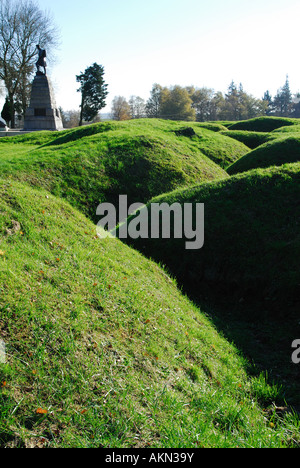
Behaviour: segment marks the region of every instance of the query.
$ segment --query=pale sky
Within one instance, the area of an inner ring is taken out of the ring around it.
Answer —
[[[273,96],[283,84],[288,73],[292,92],[300,92],[299,34],[300,0],[152,0],[148,2],[141,0],[36,0],[41,8],[51,12],[61,34],[61,47],[56,51],[57,63],[48,62],[48,73],[55,87],[57,105],[66,110],[77,109],[80,103],[80,94],[76,92],[78,85],[74,77],[95,62],[104,66],[109,94],[104,112],[109,112],[112,99],[117,95],[127,97],[137,95],[148,100],[153,83],[158,83],[164,86],[179,85],[183,86],[208,87],[225,92],[233,79],[236,84],[242,83],[245,91],[259,98],[268,90]]]

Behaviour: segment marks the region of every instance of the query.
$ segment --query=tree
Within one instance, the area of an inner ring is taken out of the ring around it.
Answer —
[[[278,90],[277,94],[274,98],[274,106],[276,115],[278,115],[282,117],[288,117],[292,112],[293,105],[292,94],[290,90],[289,81],[288,77],[287,75],[286,80],[286,81],[283,87]]]
[[[267,106],[263,100],[260,100],[249,94],[244,91],[242,84],[240,84],[238,88],[233,81],[229,86],[227,94],[225,94],[225,98],[220,112],[219,117],[224,120],[236,121],[241,120],[245,120],[256,117],[261,115],[265,115],[266,110]]]
[[[272,97],[269,91],[267,90],[264,94],[262,101],[264,102],[266,110],[266,115],[268,116],[272,115],[273,109],[273,102]]]
[[[241,117],[245,120],[265,115],[268,108],[268,104],[264,101],[260,99],[258,99],[253,96],[249,94],[245,93],[244,98],[245,117]]]
[[[108,94],[107,88],[108,86],[104,80],[104,67],[95,63],[86,69],[84,73],[76,76],[76,80],[80,83],[80,87],[77,92],[81,92],[81,103],[80,108],[81,110],[80,115],[79,126],[82,126],[83,120],[90,122],[96,117],[100,110],[106,106],[105,100]]]
[[[300,93],[297,93],[297,94],[293,96],[293,117],[298,118],[300,117]]]
[[[219,91],[214,94],[214,95],[211,101],[210,106],[210,120],[214,121],[216,120],[220,120],[221,113],[225,103],[225,100],[223,94]]]
[[[203,87],[204,88],[196,89],[192,87],[187,88],[187,89],[192,100],[192,106],[196,113],[196,120],[200,122],[207,121],[211,119],[212,109],[212,101],[214,96],[214,92],[212,89]]]
[[[80,110],[71,110],[65,111],[61,108],[59,108],[62,119],[64,129],[65,128],[73,128],[78,126],[78,124],[80,117]]]
[[[233,80],[229,85],[227,93],[225,95],[225,99],[221,115],[222,115],[222,119],[228,120],[231,121],[235,121],[240,119],[241,112],[240,111],[240,105],[239,92],[237,87],[234,82]]]
[[[262,100],[256,98],[250,94],[246,93],[243,88],[241,84],[240,85],[238,94],[239,100],[239,120],[245,120],[261,116],[266,114],[267,104]]]
[[[41,11],[37,3],[33,0],[0,0],[0,79],[4,81],[7,91],[10,104],[11,114],[10,119],[12,128],[15,128],[15,109],[16,111],[15,98],[17,92],[20,100],[24,114],[28,100],[28,85],[33,72],[36,60],[36,45],[39,44],[49,50],[58,44],[58,33],[52,19],[48,14]]]
[[[163,89],[161,85],[157,84],[154,84],[151,91],[149,100],[147,101],[145,110],[148,118],[157,118],[160,116],[161,110],[161,106]]]
[[[133,119],[139,119],[145,116],[145,102],[141,97],[137,96],[131,96],[129,101],[129,105],[131,110],[131,115]]]
[[[192,121],[196,120],[196,114],[195,109],[191,108],[193,103],[187,89],[177,85],[167,89],[163,89],[161,100],[161,110],[160,108],[161,117],[165,119],[176,120]]]
[[[113,120],[122,121],[131,119],[131,111],[130,106],[125,97],[121,96],[117,96],[113,99],[112,104],[111,112],[112,118]]]

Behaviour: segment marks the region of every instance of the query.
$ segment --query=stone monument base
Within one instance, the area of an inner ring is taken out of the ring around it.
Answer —
[[[53,130],[51,131],[63,130],[63,125],[60,112],[56,105],[53,89],[49,77],[41,73],[37,73],[32,84],[31,98],[29,107],[26,112],[24,123],[24,131]]]

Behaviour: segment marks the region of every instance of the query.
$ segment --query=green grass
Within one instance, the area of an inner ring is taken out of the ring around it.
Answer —
[[[287,136],[287,133],[299,133],[300,131],[300,124],[294,124],[296,125],[285,127],[286,126],[273,130],[271,133],[277,137],[279,137],[281,133],[282,135],[283,136]],[[299,118],[298,121],[299,122],[300,122]]]
[[[7,364],[0,364],[0,447],[77,447],[165,447],[291,447],[299,443],[299,425],[293,413],[277,414],[274,404],[282,401],[282,391],[267,381],[261,374],[248,377],[249,365],[237,349],[220,335],[204,313],[179,292],[174,281],[157,265],[115,239],[100,240],[96,235],[95,226],[67,203],[59,200],[46,191],[33,189],[20,183],[1,180],[0,185],[0,279],[0,336],[6,342]]]
[[[288,163],[292,163],[300,161],[300,132],[283,132],[279,133],[274,133],[268,134],[271,136],[271,140],[264,144],[263,144],[240,159],[227,168],[227,172],[231,175],[251,170],[257,168],[266,168],[272,166],[280,166]]]
[[[232,307],[237,306],[241,300],[243,310],[248,308],[253,317],[268,312],[271,317],[280,315],[283,319],[299,309],[300,277],[299,269],[300,255],[299,219],[300,177],[300,164],[292,164],[287,166],[255,170],[223,180],[200,184],[196,186],[162,195],[152,200],[145,209],[152,203],[180,203],[205,204],[205,246],[199,250],[185,250],[186,239],[147,239],[127,240],[130,244],[168,266],[172,272],[187,288],[196,290],[202,297],[206,295]]]
[[[299,447],[299,418],[294,411],[299,411],[299,368],[291,363],[291,342],[297,337],[299,300],[299,164],[255,170],[230,177],[226,169],[253,154],[252,147],[260,149],[268,142],[274,146],[285,139],[297,138],[297,120],[263,118],[249,121],[245,130],[233,130],[234,122],[187,123],[148,119],[125,122],[107,122],[60,132],[37,132],[0,140],[0,337],[6,344],[7,362],[0,365],[0,447],[103,448]],[[101,240],[96,236],[96,206],[103,201],[117,202],[120,194],[127,194],[130,202],[168,201],[205,202],[205,246],[200,252],[185,251],[180,240],[134,242],[135,250],[116,239],[108,238]],[[268,164],[282,164],[282,159],[270,158]]]
[[[171,230],[171,239],[127,239],[127,243],[155,261],[160,262],[176,277],[184,291],[205,309],[221,333],[233,342],[263,370],[284,386],[287,400],[299,409],[299,367],[291,362],[291,343],[299,334],[299,321],[300,275],[299,271],[300,253],[299,218],[300,178],[300,163],[255,170],[234,176],[229,179],[202,184],[156,197],[145,207],[150,210],[150,203],[178,203],[182,206],[186,203],[205,203],[205,242],[202,250],[185,250],[186,239],[175,239]],[[129,217],[128,223],[136,216]]]
[[[239,130],[259,132],[270,132],[276,129],[283,127],[295,125],[299,124],[299,119],[286,118],[278,117],[259,117],[243,121],[239,121],[225,126],[230,130]]]
[[[227,178],[228,174],[222,169],[250,151],[246,146],[214,131],[209,130],[195,123],[189,125],[193,130],[193,135],[189,137],[184,136],[186,123],[146,119],[126,122],[108,122],[62,132],[39,132],[9,139],[0,140],[0,169],[2,177],[16,179],[34,186],[45,188],[55,195],[67,200],[91,219],[95,220],[96,208],[101,201],[117,203],[119,194],[127,194],[130,203],[137,202],[146,202],[154,196],[167,191],[208,180]]]
[[[7,146],[8,144],[13,146],[18,145],[26,145],[38,147],[42,145],[46,144],[56,139],[64,133],[67,132],[45,131],[38,131],[34,132],[26,133],[12,137],[4,137],[0,138],[0,145],[4,145]],[[15,150],[17,150],[16,148],[15,146]]]
[[[226,131],[220,133],[237,140],[241,142],[251,149],[254,149],[273,139],[277,137],[274,133],[274,135],[264,132],[259,132],[240,130],[229,130],[231,131],[226,130]]]

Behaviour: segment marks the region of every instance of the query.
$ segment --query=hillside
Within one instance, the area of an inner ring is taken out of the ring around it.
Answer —
[[[259,132],[264,132],[268,133],[280,128],[289,126],[293,126],[299,124],[299,119],[286,118],[280,117],[259,117],[258,118],[254,118],[248,120],[229,123],[225,126],[230,130],[239,130]]]
[[[257,305],[264,310],[269,310],[271,316],[279,315],[285,317],[299,308],[300,291],[299,286],[300,237],[299,232],[300,164],[292,164],[284,166],[252,171],[226,179],[203,184],[162,195],[152,200],[145,208],[150,213],[150,203],[180,203],[205,204],[205,246],[199,250],[185,250],[186,239],[164,239],[147,239],[127,240],[133,245],[152,257],[168,266],[172,272],[186,287],[197,290],[199,294],[206,295],[210,289],[212,297],[228,304],[235,305],[242,301],[243,307],[250,306],[250,310],[255,309]]]
[[[138,202],[146,202],[155,196],[167,191],[205,181],[229,177],[223,169],[250,150],[245,145],[195,123],[188,126],[184,123],[148,119],[125,122],[114,122],[102,123],[63,132],[39,132],[18,137],[0,139],[0,169],[2,177],[10,177],[37,187],[45,188],[55,195],[66,199],[91,219],[95,220],[96,207],[103,201],[117,203],[119,194],[127,194],[130,203]]]
[[[7,363],[0,363],[0,447],[106,448],[299,447],[299,367],[291,364],[291,343],[299,331],[299,217],[300,163],[284,164],[290,160],[276,159],[274,149],[284,141],[298,138],[297,120],[257,118],[238,130],[233,122],[176,122],[151,119],[102,123],[60,132],[37,132],[0,140],[0,338],[5,344]],[[185,240],[128,240],[129,245],[109,236],[101,240],[96,234],[96,207],[103,201],[117,204],[120,194],[128,194],[128,202],[144,202],[146,209],[153,202],[205,203],[205,242],[204,249],[187,251],[184,247]],[[248,158],[256,163],[253,153],[264,148],[273,144],[268,168],[259,168],[231,176],[231,168]]]
[[[227,172],[231,175],[248,171],[255,168],[266,168],[272,166],[280,166],[288,163],[292,163],[300,161],[300,132],[292,132],[271,134],[270,141],[259,146],[257,148],[238,160],[227,168]]]
[[[127,224],[131,223],[136,216],[150,218],[151,205],[166,203],[170,206],[178,202],[182,208],[186,203],[192,203],[194,212],[194,228],[196,230],[195,203],[204,203],[205,210],[204,233],[204,247],[199,250],[186,250],[186,239],[174,239],[174,228],[169,239],[162,239],[162,231],[157,239],[128,239],[124,241],[148,257],[164,265],[177,279],[183,290],[207,311],[219,330],[257,364],[284,387],[287,401],[293,401],[299,412],[299,367],[291,362],[291,342],[299,335],[300,275],[299,271],[300,239],[299,229],[300,163],[249,171],[226,180],[211,182],[165,194],[152,200],[144,208],[128,219]]]
[[[67,203],[59,200],[43,190],[37,191],[19,183],[0,180],[0,187],[0,250],[0,309],[0,336],[6,342],[7,364],[0,364],[1,400],[0,425],[0,447],[280,447],[294,445],[298,439],[296,421],[292,414],[278,417],[275,411],[263,412],[258,403],[267,405],[281,398],[277,387],[268,386],[261,375],[249,377],[247,363],[234,347],[219,335],[206,316],[179,292],[174,281],[157,265],[115,239],[100,240],[95,234],[95,226]]]

